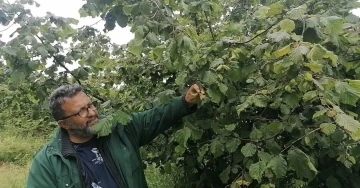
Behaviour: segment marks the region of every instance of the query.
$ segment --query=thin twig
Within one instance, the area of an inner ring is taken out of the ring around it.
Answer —
[[[0,31],[0,33],[5,31],[9,29],[16,24],[15,23],[14,21],[10,26]]]
[[[281,151],[280,153],[284,152],[285,151],[295,144],[295,143],[299,141],[303,138],[321,129],[320,127],[318,128],[313,130],[306,134],[305,134],[294,141],[288,146]]]
[[[90,25],[85,25],[79,28],[80,29],[82,29],[86,27],[91,27],[97,24],[101,21],[103,20],[101,19],[96,22]]]
[[[67,72],[80,84],[78,85],[82,85],[81,81],[67,68],[64,64],[60,62],[60,61],[56,56],[52,55],[52,56],[57,64],[58,64],[66,70],[66,72]],[[45,47],[46,45],[42,39],[37,35],[35,35],[40,41]]]
[[[265,33],[267,33],[271,28],[277,24],[279,23],[277,22],[275,22],[275,23],[268,27],[267,29],[260,33],[254,36],[254,37],[247,41],[243,42],[230,42],[230,44],[237,45],[241,45],[246,44],[252,41],[258,37],[264,34]]]
[[[211,34],[213,41],[215,41],[216,40],[215,35],[212,28],[210,21],[208,17],[208,15],[206,11],[204,11],[205,16],[207,24]]]

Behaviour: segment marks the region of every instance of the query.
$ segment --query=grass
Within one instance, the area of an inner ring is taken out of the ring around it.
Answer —
[[[24,166],[4,163],[0,165],[0,188],[22,188],[26,187],[26,183],[28,171],[30,165],[26,165]]]
[[[29,169],[31,164],[32,158],[37,151],[46,143],[46,140],[42,138],[26,137],[19,135],[15,135],[14,133],[7,131],[0,131],[0,188],[22,188],[26,187],[26,182]],[[159,170],[153,165],[149,165],[145,171],[146,177],[148,182],[149,188],[170,188],[174,187],[174,183],[173,179],[171,175],[165,175],[161,174]]]

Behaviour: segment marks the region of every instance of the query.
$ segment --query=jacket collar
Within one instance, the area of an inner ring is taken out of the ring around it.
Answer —
[[[61,152],[64,157],[72,156],[76,156],[77,152],[76,151],[73,147],[70,141],[70,140],[69,136],[66,130],[62,128],[60,128],[61,145]]]
[[[65,129],[61,128],[60,127],[59,135],[60,133],[61,143],[61,153],[64,157],[75,156],[78,154],[71,143],[68,133]],[[105,143],[105,142],[109,137],[110,136],[106,136],[98,138],[98,143],[101,148],[101,145]]]

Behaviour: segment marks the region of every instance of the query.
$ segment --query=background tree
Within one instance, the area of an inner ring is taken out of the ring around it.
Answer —
[[[25,89],[29,96],[15,97],[17,102],[0,101],[8,105],[1,115],[10,114],[10,107],[15,108],[23,100],[34,113],[37,106],[44,106],[48,92],[61,83],[80,83],[86,87],[94,98],[101,103],[105,112],[111,112],[119,107],[127,112],[144,110],[169,101],[172,97],[180,95],[188,84],[200,81],[207,90],[208,96],[201,105],[197,113],[184,119],[183,123],[157,138],[153,144],[143,149],[144,160],[155,162],[169,173],[176,168],[183,169],[184,180],[180,186],[191,187],[359,187],[360,131],[358,100],[360,96],[359,40],[360,25],[359,18],[350,13],[351,9],[360,7],[359,3],[354,0],[345,1],[335,0],[274,1],[270,0],[230,0],[226,1],[206,0],[197,1],[155,0],[132,1],[98,0],[88,0],[79,12],[83,16],[99,16],[105,20],[104,31],[112,30],[116,27],[130,26],[136,37],[126,46],[112,45],[109,39],[91,27],[86,27],[75,30],[70,26],[77,21],[70,18],[60,18],[50,14],[44,18],[35,18],[20,4],[11,5],[0,1],[2,9],[0,19],[4,25],[14,22],[20,25],[13,40],[3,45],[0,52],[6,65],[2,65],[0,73],[4,75],[1,92],[21,94]],[[81,66],[73,71],[66,69],[67,65],[78,61]],[[51,121],[45,111],[38,116],[45,122]],[[66,41],[70,42],[70,49],[63,48]],[[50,67],[45,66],[47,61],[54,61]],[[20,2],[32,4],[28,0]]]

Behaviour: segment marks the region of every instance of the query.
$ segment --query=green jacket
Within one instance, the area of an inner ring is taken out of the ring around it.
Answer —
[[[139,148],[144,145],[148,144],[152,140],[161,133],[180,121],[183,117],[196,111],[197,106],[195,105],[189,109],[183,97],[177,97],[170,103],[166,105],[162,105],[146,111],[132,114],[132,121],[126,125],[117,124],[113,132],[108,136],[104,137],[100,137],[99,150],[107,167],[118,182],[120,188],[147,188],[144,172],[142,167]],[[60,128],[53,140],[38,152],[35,157],[30,170],[27,184],[27,188],[84,188],[91,187],[86,180],[86,174],[83,169],[82,164],[78,158],[76,152],[72,146],[66,131]]]

